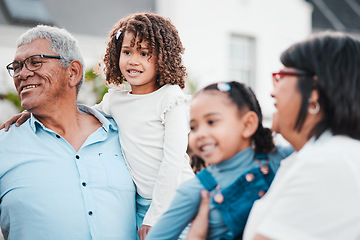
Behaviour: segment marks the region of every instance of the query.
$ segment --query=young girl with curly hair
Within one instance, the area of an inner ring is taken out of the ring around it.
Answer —
[[[101,103],[97,104],[94,108],[105,114],[113,117],[118,125],[120,142],[126,162],[137,188],[136,204],[137,210],[137,227],[140,240],[144,239],[149,230],[167,208],[174,195],[177,188],[181,183],[194,176],[187,153],[189,126],[189,104],[190,96],[184,94],[182,90],[185,86],[186,70],[182,63],[182,56],[184,49],[180,40],[177,30],[170,20],[154,13],[137,13],[124,18],[115,24],[109,35],[106,52],[104,57],[106,82],[115,86],[106,93]],[[12,123],[20,124],[31,114],[24,112],[13,117],[3,126],[7,130]],[[131,87],[131,91],[126,91],[120,86],[125,80]]]
[[[177,188],[182,182],[194,176],[189,163],[189,158],[186,152],[188,143],[189,123],[188,105],[189,97],[182,92],[185,85],[186,70],[182,63],[182,54],[184,50],[176,29],[171,21],[159,15],[151,13],[137,13],[122,19],[111,30],[104,59],[106,80],[108,84],[120,85],[125,81],[131,86],[131,90],[127,91],[117,88],[110,89],[101,102],[95,108],[108,115],[112,116],[118,124],[120,140],[124,156],[137,188],[137,218],[138,232],[140,239],[144,239],[151,226],[153,226],[160,216],[167,208],[174,195]]]

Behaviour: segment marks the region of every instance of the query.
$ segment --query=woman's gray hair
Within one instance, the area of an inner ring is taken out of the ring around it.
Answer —
[[[60,62],[64,68],[67,68],[73,60],[77,60],[81,63],[83,68],[83,72],[81,81],[77,85],[77,91],[79,91],[80,87],[83,82],[84,78],[84,62],[78,46],[77,41],[67,30],[56,27],[43,25],[39,25],[30,29],[20,36],[17,41],[17,47],[27,44],[37,39],[47,39],[51,44],[51,50],[55,53],[61,56]]]

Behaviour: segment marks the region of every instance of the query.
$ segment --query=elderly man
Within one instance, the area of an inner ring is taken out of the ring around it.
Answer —
[[[70,34],[63,29],[46,26],[37,26],[23,34],[18,40],[14,61],[6,67],[14,81],[23,108],[31,113],[31,117],[18,128],[11,127],[7,133],[0,130],[0,224],[5,239],[62,239],[136,239],[135,210],[135,188],[124,161],[119,141],[117,127],[114,121],[83,105],[77,105],[77,94],[83,78],[83,61],[75,40]]]

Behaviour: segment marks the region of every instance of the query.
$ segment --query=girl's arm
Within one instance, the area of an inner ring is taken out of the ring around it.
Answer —
[[[198,210],[200,202],[200,194],[202,187],[199,181],[195,178],[188,181],[181,185],[176,194],[168,210],[164,213],[156,224],[152,227],[147,236],[145,240],[172,239],[177,239],[185,227],[192,221],[196,214]]]
[[[125,91],[123,85],[119,85],[121,86],[116,86],[108,89],[108,91],[103,97],[100,103],[96,104],[93,106],[91,107],[93,108],[100,112],[106,117],[111,117],[110,108],[111,99],[114,93],[115,94],[117,93],[115,92],[120,92]]]
[[[109,117],[111,116],[110,111],[110,99],[111,91],[109,88],[109,92],[104,95],[101,102],[91,107],[100,112],[105,116]]]
[[[144,218],[143,225],[153,226],[162,214],[168,207],[175,194],[176,190],[181,183],[184,177],[184,170],[188,169],[184,178],[190,178],[194,176],[187,158],[186,160],[186,154],[188,139],[188,106],[185,102],[185,98],[181,100],[183,102],[173,103],[170,109],[165,112],[164,123],[165,131],[163,145],[163,157],[155,184],[152,197],[152,202],[148,211]]]
[[[189,232],[187,235],[186,240],[205,240],[207,235],[209,216],[209,192],[205,190],[201,190],[201,202],[198,213],[197,214],[194,220],[191,225]]]
[[[191,226],[186,238],[186,240],[205,240],[207,236],[208,225],[209,217],[209,194],[206,190],[202,190],[201,193],[201,201],[200,205],[199,210],[194,220],[191,224]],[[254,239],[252,240],[270,240],[270,239],[258,234],[254,237]]]

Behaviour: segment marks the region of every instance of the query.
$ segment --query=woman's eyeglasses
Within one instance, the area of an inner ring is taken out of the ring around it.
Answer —
[[[312,75],[304,71],[300,70],[296,70],[294,71],[282,71],[274,73],[272,73],[273,85],[276,86],[280,80],[286,76],[298,76],[296,77],[305,76],[312,76]]]

